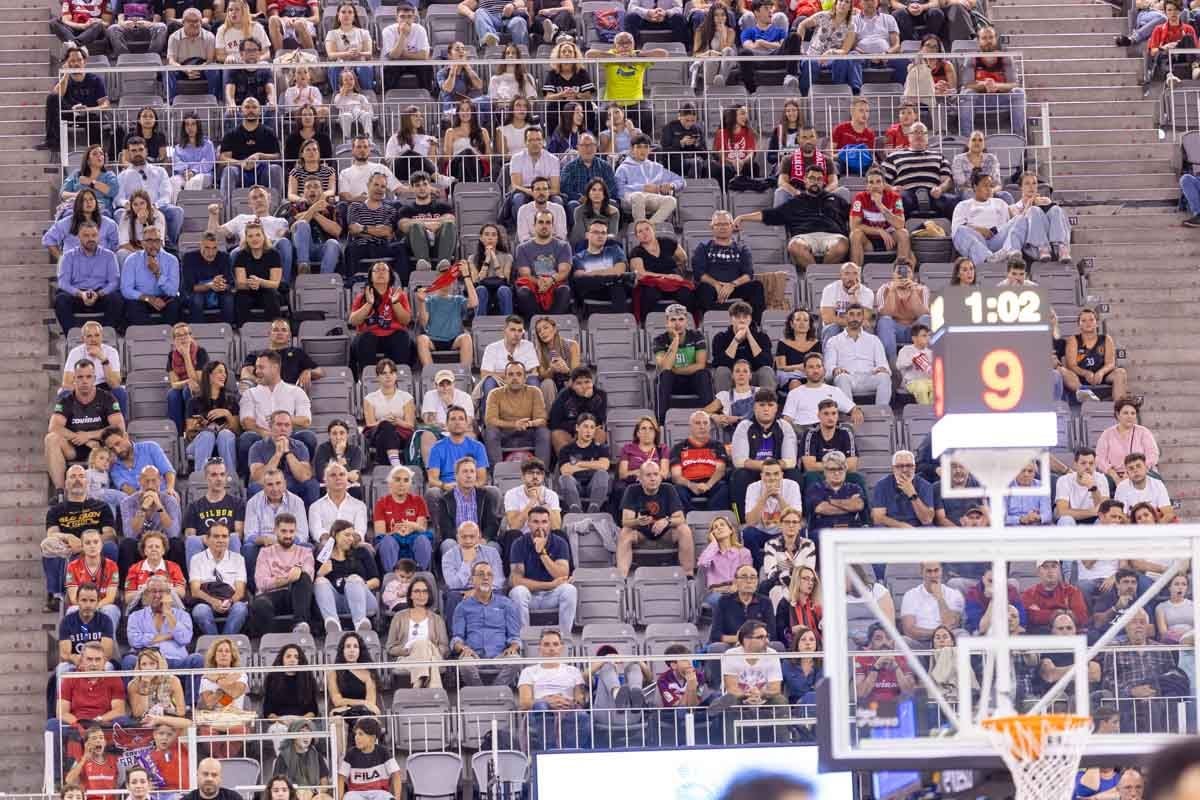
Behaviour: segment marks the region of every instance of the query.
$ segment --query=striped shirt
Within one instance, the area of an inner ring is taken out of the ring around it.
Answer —
[[[297,178],[297,187],[302,194],[304,186],[309,179],[316,178],[320,180],[323,187],[328,186],[330,180],[335,174],[333,168],[326,164],[322,163],[317,170],[311,171],[298,164],[290,171],[289,176]]]
[[[347,220],[348,224],[358,223],[366,228],[378,225],[386,225],[394,229],[398,218],[398,211],[394,206],[382,202],[379,207],[372,209],[364,202],[355,202],[350,205]],[[383,244],[391,240],[369,235],[365,231],[353,237],[356,242],[375,244]]]
[[[888,184],[899,189],[907,190],[923,188],[930,189],[952,178],[952,172],[949,164],[941,154],[933,151],[917,151],[906,149],[893,152],[884,162],[883,169]]]

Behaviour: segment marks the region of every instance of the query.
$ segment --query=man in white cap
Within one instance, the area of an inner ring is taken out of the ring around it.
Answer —
[[[657,399],[659,419],[664,420],[675,393],[691,393],[699,396],[694,405],[704,407],[713,401],[714,393],[711,373],[708,369],[708,354],[705,336],[699,331],[688,327],[688,310],[682,305],[674,302],[666,310],[667,330],[654,338],[653,351],[658,370],[657,383]]]

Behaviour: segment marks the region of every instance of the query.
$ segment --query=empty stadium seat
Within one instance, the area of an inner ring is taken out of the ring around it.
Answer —
[[[397,749],[409,753],[441,750],[450,744],[452,736],[449,714],[451,707],[447,693],[442,689],[395,689],[393,696],[390,720],[392,738]],[[404,669],[402,665],[397,667],[398,672]]]
[[[674,622],[688,618],[691,612],[688,582],[680,567],[654,567],[640,566],[632,575],[630,581],[630,593],[632,601],[632,613],[638,624],[645,625],[656,622]]]

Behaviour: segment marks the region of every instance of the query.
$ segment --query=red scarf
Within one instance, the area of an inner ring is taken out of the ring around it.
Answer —
[[[539,290],[537,281],[533,278],[528,276],[523,276],[516,279],[515,284],[517,288],[527,288],[533,293],[540,308],[544,311],[549,311],[552,305],[555,291],[562,283],[555,283],[545,290]]]
[[[799,183],[803,181],[806,169],[804,155],[798,147],[793,154],[791,162],[791,169],[789,177],[792,181]],[[813,164],[813,168],[818,168],[828,176],[829,170],[826,164],[826,160],[824,154],[818,150],[814,152]]]
[[[642,303],[642,287],[656,288],[665,293],[673,292],[681,288],[695,289],[695,282],[677,275],[650,273],[646,273],[639,278],[633,296],[633,311],[635,318],[639,320],[643,319],[641,307]]]

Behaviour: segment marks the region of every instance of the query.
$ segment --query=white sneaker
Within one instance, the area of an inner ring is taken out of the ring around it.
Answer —
[[[800,87],[798,77],[794,75],[786,75],[783,81],[784,88],[793,91],[799,91]]]
[[[337,641],[340,637],[342,633],[340,622],[336,617],[328,617],[324,619],[325,634],[327,640]]]
[[[415,265],[415,269],[419,271],[428,271],[432,270],[432,266],[429,260],[423,259],[419,259]]]
[[[372,630],[372,625],[369,619],[365,618],[354,626],[357,633],[364,634]]]
[[[493,46],[499,44],[499,37],[494,33],[487,33],[482,39],[480,44],[484,47]]]
[[[437,271],[443,271],[450,268],[452,266],[452,262],[447,259],[441,259],[436,266]]]
[[[297,623],[293,626],[292,632],[299,634],[306,635],[310,633],[310,625],[306,622],[302,621]]]
[[[1099,402],[1100,398],[1090,389],[1082,388],[1076,391],[1075,395],[1078,402],[1082,403],[1088,401]]]
[[[719,73],[714,75],[711,82],[711,87],[724,87],[726,84],[726,79],[724,75]]]

